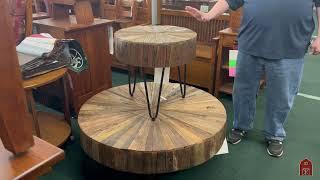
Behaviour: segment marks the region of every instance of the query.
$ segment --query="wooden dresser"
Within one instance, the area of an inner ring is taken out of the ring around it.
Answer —
[[[77,24],[74,16],[70,16],[70,19],[55,20],[51,18],[33,21],[33,24],[36,26],[38,33],[50,33],[54,38],[75,39],[80,43],[84,51],[89,62],[89,66],[87,70],[85,70],[80,73],[69,71],[72,81],[71,99],[75,112],[78,112],[82,104],[88,99],[97,93],[112,86],[111,73],[111,57],[109,53],[109,49],[107,28],[112,25],[112,21],[104,19],[94,19],[93,23],[88,25],[82,24]],[[50,92],[51,88],[47,88],[46,92]]]

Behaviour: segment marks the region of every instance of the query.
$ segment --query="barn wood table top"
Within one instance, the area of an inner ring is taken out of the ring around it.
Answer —
[[[96,95],[86,102],[81,108],[78,119],[81,133],[81,143],[84,150],[90,157],[100,163],[117,170],[145,174],[164,173],[176,171],[189,168],[200,164],[206,161],[215,155],[221,147],[225,138],[226,120],[226,112],[221,102],[210,94],[201,90],[191,87],[187,87],[186,99],[181,98],[180,88],[179,84],[168,83],[164,84],[159,116],[156,121],[151,121],[148,113],[143,83],[138,83],[135,94],[132,98],[128,93],[128,85],[111,88]],[[156,97],[160,87],[155,83],[148,83],[150,98],[152,104],[156,103]]]
[[[196,40],[197,34],[193,31],[189,29],[182,27],[173,26],[165,25],[149,25],[145,26],[136,26],[123,29],[120,30],[115,33],[114,42],[115,40],[115,50],[116,58],[121,62],[129,65],[141,67],[166,67],[177,66],[190,63],[195,58],[196,54]]]

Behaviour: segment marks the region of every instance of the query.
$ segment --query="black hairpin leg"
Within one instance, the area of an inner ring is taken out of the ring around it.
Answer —
[[[162,69],[161,79],[160,83],[160,87],[158,96],[156,112],[155,114],[152,113],[149,97],[148,90],[147,86],[146,77],[144,73],[143,68],[141,68],[141,73],[143,77],[144,81],[145,90],[147,102],[149,114],[150,118],[151,116],[152,121],[155,121],[156,117],[157,118],[159,111],[161,95],[163,85],[163,81],[164,77],[165,68]]]
[[[131,71],[129,66],[128,71],[128,79],[129,89],[129,93],[132,97],[134,95],[136,84],[136,70],[135,72],[136,68],[134,67],[133,66],[134,77],[134,81],[133,90],[131,87]]]
[[[180,72],[180,66],[178,66],[178,78],[180,86],[180,90],[181,92],[182,98],[185,98],[186,92],[186,74],[187,68],[185,64],[184,66],[184,79],[183,86],[182,88],[182,84]]]

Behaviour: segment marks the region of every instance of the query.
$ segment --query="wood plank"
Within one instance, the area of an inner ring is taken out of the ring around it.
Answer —
[[[189,168],[201,164],[214,156],[216,152],[220,149],[225,138],[226,122],[226,112],[222,104],[213,96],[201,90],[188,86],[186,96],[183,100],[181,96],[179,84],[164,84],[159,116],[155,121],[151,121],[148,113],[143,83],[137,83],[136,92],[132,98],[128,92],[128,85],[111,88],[98,94],[85,103],[81,108],[78,119],[81,132],[81,143],[84,150],[88,155],[97,161],[107,166],[117,170],[143,174],[166,173]],[[148,87],[153,111],[157,100],[156,95],[160,87],[155,83],[148,83]]]
[[[35,145],[31,148],[25,153],[15,156],[8,151],[4,149],[2,142],[0,140],[0,170],[1,168],[0,178],[1,180],[24,179],[36,179],[37,177],[46,173],[51,169],[51,167],[64,158],[64,151],[36,137],[34,137]]]

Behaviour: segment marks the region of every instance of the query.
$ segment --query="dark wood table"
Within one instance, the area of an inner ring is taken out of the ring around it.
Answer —
[[[49,172],[52,166],[64,159],[64,151],[34,136],[35,145],[26,152],[15,156],[10,152],[5,149],[4,148],[2,143],[0,139],[0,180],[25,179],[34,179]]]

